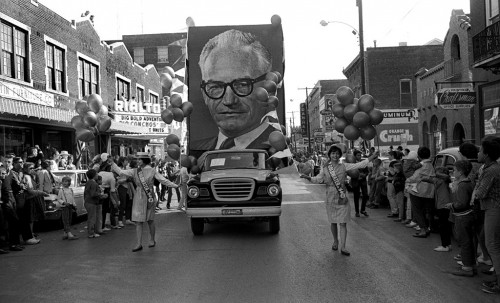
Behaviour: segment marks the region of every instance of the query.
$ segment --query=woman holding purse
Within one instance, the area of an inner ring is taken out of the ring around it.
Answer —
[[[326,185],[326,197],[325,202],[328,219],[331,225],[331,230],[334,241],[332,246],[332,250],[337,251],[339,247],[338,229],[336,224],[340,224],[340,251],[342,255],[348,256],[351,254],[346,250],[347,224],[350,220],[351,209],[347,196],[347,190],[345,186],[345,182],[347,171],[366,167],[369,163],[378,157],[379,153],[376,152],[363,161],[355,163],[340,163],[340,159],[342,155],[342,149],[338,146],[334,145],[329,149],[328,154],[329,161],[326,162],[320,172],[316,177],[312,177],[305,175],[299,176],[314,183]]]

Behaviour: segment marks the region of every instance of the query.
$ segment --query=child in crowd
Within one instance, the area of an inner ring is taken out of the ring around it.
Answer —
[[[476,251],[474,247],[474,222],[475,218],[473,208],[470,203],[474,188],[468,176],[473,167],[468,160],[460,160],[455,162],[454,171],[454,180],[451,186],[451,202],[445,206],[452,211],[455,222],[455,230],[461,250],[461,255],[463,266],[459,270],[452,272],[454,275],[471,277],[477,274],[476,259]]]
[[[435,187],[435,206],[439,220],[439,229],[441,240],[441,245],[435,248],[434,251],[441,252],[449,252],[451,249],[451,244],[452,226],[450,220],[450,211],[447,205],[451,203],[450,188],[451,179],[449,173],[449,169],[445,167],[438,167],[435,169],[436,175],[435,177],[423,178],[421,181],[433,183]]]
[[[71,233],[71,227],[73,211],[76,211],[76,202],[75,204],[73,189],[70,187],[72,180],[70,177],[66,176],[62,178],[62,187],[58,193],[58,202],[61,204],[62,220],[64,228],[64,232],[63,239],[75,240],[79,238]]]
[[[100,204],[100,198],[106,198],[105,194],[101,193],[101,190],[98,183],[98,177],[96,170],[90,168],[86,173],[88,180],[85,186],[84,195],[84,204],[88,214],[87,225],[89,238],[95,238],[99,237],[102,232],[101,226],[102,224],[102,204]]]
[[[408,151],[408,153],[403,159],[403,172],[406,178],[407,179],[411,177],[416,170],[422,166],[419,162],[417,153],[414,151]],[[416,183],[406,183],[405,190],[405,194],[404,192],[406,203],[406,219],[403,223],[408,227],[412,228],[418,225],[412,221],[411,202],[409,194],[417,192],[416,187]]]
[[[403,172],[403,166],[399,161],[393,164],[394,170],[393,182],[394,190],[394,196],[395,200],[398,210],[398,215],[399,213],[398,219],[393,220],[396,222],[403,222],[405,214],[404,199],[404,190],[406,178]]]

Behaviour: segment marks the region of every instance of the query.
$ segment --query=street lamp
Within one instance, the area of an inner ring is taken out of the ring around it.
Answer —
[[[362,6],[362,0],[357,0],[358,11],[359,17],[359,32],[351,25],[347,23],[340,21],[327,21],[323,20],[319,23],[323,26],[326,26],[331,23],[338,23],[343,24],[350,27],[352,30],[353,35],[358,35],[359,40],[360,52],[359,50],[360,56],[360,65],[361,91],[361,95],[365,94],[365,75],[364,56],[364,52],[363,29]]]

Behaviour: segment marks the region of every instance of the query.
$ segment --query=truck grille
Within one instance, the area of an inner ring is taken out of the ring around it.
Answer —
[[[214,196],[218,201],[245,201],[250,200],[253,194],[255,186],[255,182],[251,179],[245,178],[232,178],[230,179],[217,179],[213,181],[211,185]]]

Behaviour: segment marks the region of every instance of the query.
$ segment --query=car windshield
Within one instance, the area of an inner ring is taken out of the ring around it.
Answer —
[[[243,152],[239,153],[235,152],[236,153],[221,153],[211,154],[206,157],[205,164],[205,170],[232,169],[266,169],[265,153],[261,152]]]
[[[55,170],[54,175],[62,179],[62,178],[66,176],[71,178],[71,187],[73,187],[84,186],[87,180],[85,173],[78,173],[63,171],[56,171]]]

